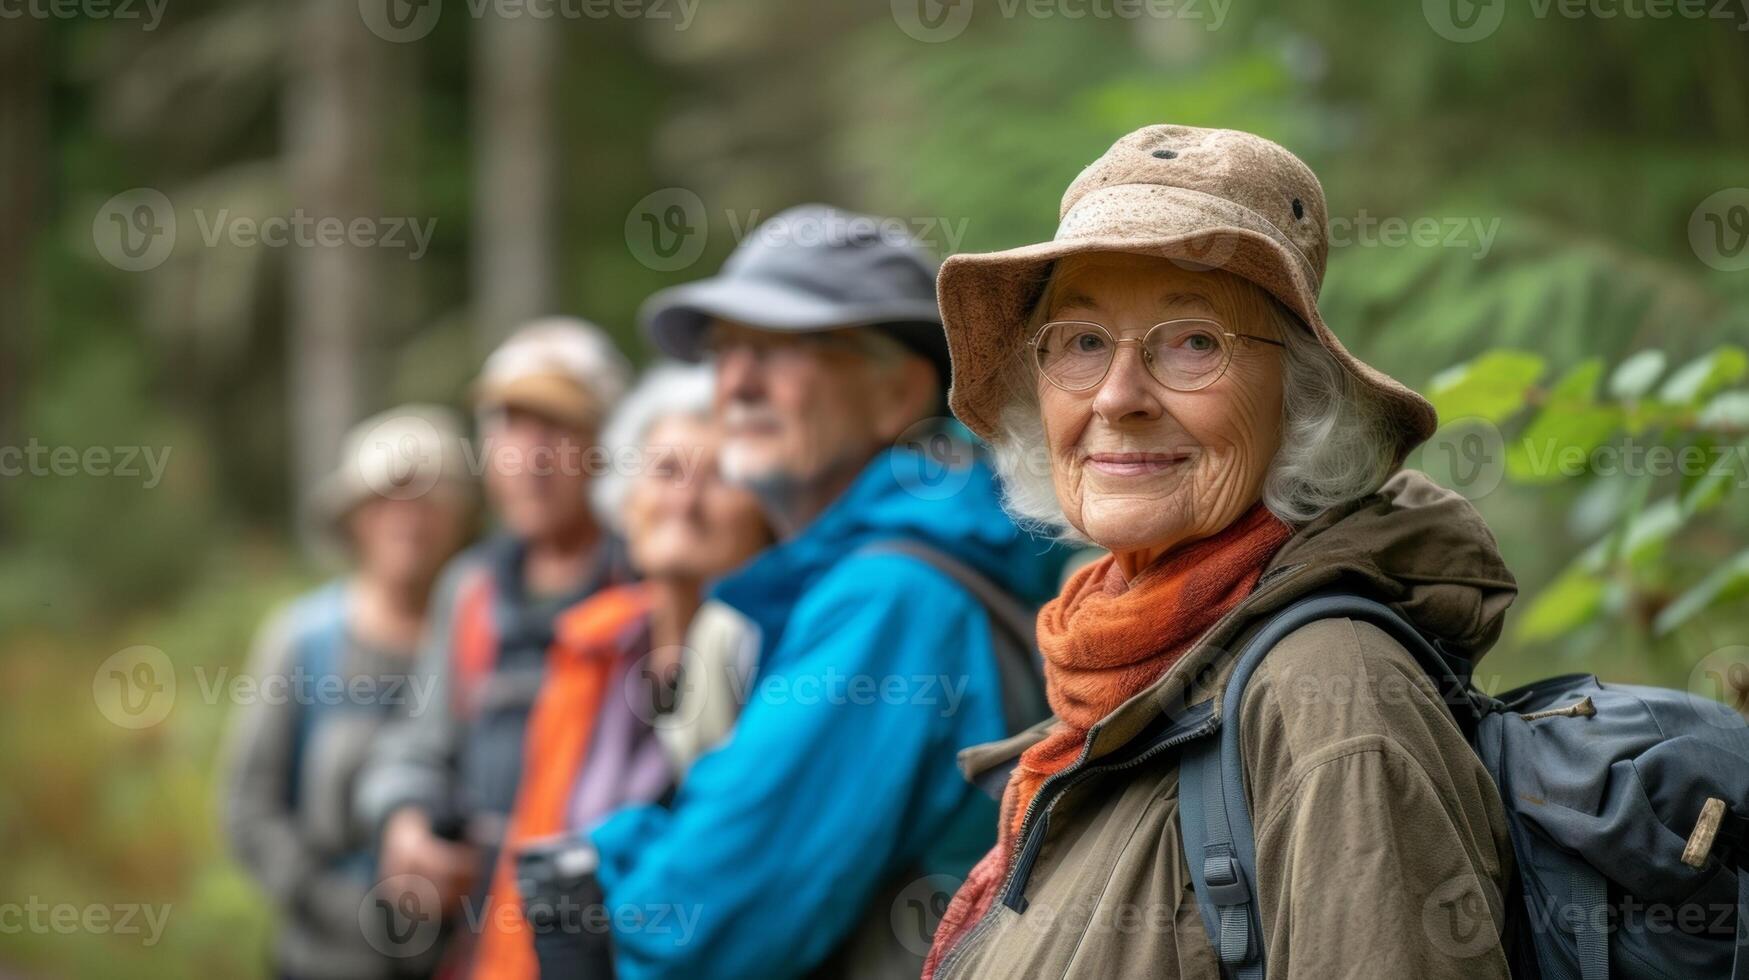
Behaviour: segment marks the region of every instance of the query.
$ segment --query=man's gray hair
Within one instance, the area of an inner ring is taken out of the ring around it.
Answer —
[[[711,413],[715,382],[711,366],[662,361],[648,369],[630,393],[621,401],[604,426],[600,443],[608,465],[592,484],[591,497],[598,519],[617,532],[623,530],[624,509],[637,473],[626,468],[625,460],[634,459],[647,466],[645,441],[660,422],[676,417],[707,418]]]
[[[1359,383],[1288,309],[1270,297],[1268,301],[1283,338],[1283,413],[1280,445],[1265,477],[1261,498],[1267,509],[1288,524],[1304,524],[1331,507],[1375,492],[1393,472],[1397,436],[1387,406],[1370,388]],[[1002,479],[1004,507],[1013,519],[1031,531],[1073,541],[1086,540],[1069,524],[1056,495],[1031,358],[1022,355],[1012,358],[1004,380],[1011,397],[998,416],[998,430],[991,443],[993,462]],[[1028,325],[1028,336],[1040,323],[1046,304],[1042,299]]]

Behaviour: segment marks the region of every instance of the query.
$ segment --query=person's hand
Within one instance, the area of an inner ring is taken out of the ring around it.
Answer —
[[[385,879],[407,874],[429,881],[436,889],[445,911],[453,911],[471,888],[478,870],[479,855],[475,848],[467,844],[443,839],[433,834],[427,814],[417,808],[407,807],[393,813],[384,827],[380,860],[380,870]]]

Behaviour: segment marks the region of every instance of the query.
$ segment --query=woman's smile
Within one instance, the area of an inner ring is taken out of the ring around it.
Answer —
[[[1139,477],[1156,475],[1189,460],[1191,455],[1183,453],[1126,452],[1093,452],[1085,456],[1085,466],[1104,475],[1122,477]]]

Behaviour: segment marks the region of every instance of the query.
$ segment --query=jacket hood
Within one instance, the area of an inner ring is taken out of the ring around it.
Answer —
[[[1095,726],[1090,757],[1103,756],[1126,743],[1162,714],[1175,715],[1185,706],[1213,696],[1224,683],[1237,651],[1271,614],[1316,591],[1340,589],[1364,595],[1391,606],[1449,653],[1476,664],[1501,635],[1506,611],[1517,594],[1517,583],[1502,559],[1491,531],[1472,503],[1418,471],[1401,469],[1375,493],[1330,509],[1297,529],[1271,560],[1252,593],[1204,634],[1157,682],[1130,699]],[[1042,738],[1054,718],[1008,740],[969,750],[961,761],[968,774],[983,770]]]
[[[1494,536],[1475,507],[1461,495],[1439,485],[1419,471],[1403,470],[1394,475],[1377,493],[1328,512],[1300,528],[1276,555],[1264,576],[1289,576],[1297,570],[1306,573],[1301,584],[1288,590],[1293,598],[1323,587],[1349,587],[1387,603],[1450,652],[1474,664],[1483,657],[1501,635],[1506,611],[1518,593],[1516,582],[1500,554]]]
[[[1068,550],[1018,529],[1000,507],[996,476],[980,452],[962,445],[963,461],[947,468],[906,446],[885,450],[871,460],[848,489],[796,537],[777,544],[719,582],[712,594],[760,624],[768,646],[775,643],[793,605],[828,570],[858,549],[896,538],[925,544],[971,566],[1027,606],[1037,606],[1055,595]]]

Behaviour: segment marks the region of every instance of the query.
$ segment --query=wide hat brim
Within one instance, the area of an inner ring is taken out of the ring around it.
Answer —
[[[1344,367],[1391,406],[1398,437],[1394,467],[1438,428],[1437,412],[1421,394],[1352,355],[1323,321],[1310,263],[1300,249],[1268,220],[1240,204],[1194,190],[1160,185],[1132,185],[1102,189],[1093,194],[1107,199],[1093,221],[1077,222],[1073,211],[1066,216],[1057,239],[998,252],[956,255],[946,260],[938,274],[938,297],[952,359],[951,410],[969,429],[988,441],[996,435],[1001,409],[1012,400],[1013,360],[1025,357],[1023,331],[1055,262],[1071,255],[1106,252],[1142,254],[1169,259],[1192,271],[1221,269],[1260,286],[1291,310]]]

